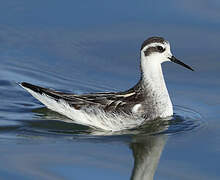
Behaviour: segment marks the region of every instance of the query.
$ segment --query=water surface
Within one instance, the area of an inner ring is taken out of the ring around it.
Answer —
[[[125,1],[90,1],[43,1],[13,0],[11,1],[1,1],[0,12],[0,142],[0,175],[1,179],[121,179],[132,179],[191,180],[219,179],[220,174],[218,170],[220,153],[220,126],[219,119],[220,99],[219,95],[220,89],[219,73],[220,65],[219,57],[220,25],[220,2],[213,0],[208,2],[196,0],[192,2],[188,0],[180,2],[173,1]],[[139,51],[142,41],[153,35],[162,36],[170,41],[173,54],[187,64],[191,65],[197,71],[191,72],[175,64],[167,63],[162,66],[171,98],[175,107],[173,120],[163,123],[157,121],[138,129],[126,131],[114,134],[105,132],[95,131],[88,127],[67,122],[67,118],[49,110],[18,86],[17,82],[23,81],[67,92],[80,93],[103,91],[114,91],[125,90],[134,85],[139,79]]]

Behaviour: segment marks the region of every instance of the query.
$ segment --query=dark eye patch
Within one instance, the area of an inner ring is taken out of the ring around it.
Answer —
[[[165,51],[165,50],[166,49],[161,46],[155,46],[147,48],[144,52],[145,56],[147,56],[154,52],[160,52],[161,53]]]
[[[164,52],[165,50],[166,49],[161,46],[156,46],[156,49],[160,52]]]
[[[151,53],[156,52],[157,52],[161,53],[165,51],[165,47],[164,49],[162,46],[154,46],[147,48],[144,52],[145,56],[149,56]]]

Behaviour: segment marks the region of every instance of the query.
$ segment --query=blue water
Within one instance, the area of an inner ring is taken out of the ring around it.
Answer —
[[[219,79],[220,59],[219,43],[220,39],[220,2],[215,0],[207,1],[161,1],[101,1],[97,0],[89,1],[55,1],[42,0],[34,1],[24,0],[1,1],[0,12],[0,152],[0,179],[126,179],[138,179],[182,180],[217,180],[220,176],[219,168],[220,154],[220,95],[220,83]],[[140,129],[113,134],[102,132],[97,132],[88,127],[66,122],[67,118],[51,111],[46,108],[29,94],[17,85],[17,82],[25,81],[34,84],[67,92],[79,93],[126,90],[135,84],[139,78],[139,51],[141,43],[147,38],[155,35],[164,37],[170,41],[173,54],[187,64],[191,65],[196,71],[192,72],[178,65],[169,63],[162,64],[167,85],[172,101],[175,106],[175,115],[173,120],[165,123],[155,122]]]

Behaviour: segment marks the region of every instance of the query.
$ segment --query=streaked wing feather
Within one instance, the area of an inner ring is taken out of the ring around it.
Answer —
[[[31,89],[36,92],[42,94],[44,94],[51,97],[56,100],[63,100],[67,102],[70,106],[72,106],[77,109],[81,109],[82,107],[91,106],[100,106],[105,110],[111,110],[115,111],[121,109],[127,105],[127,102],[131,102],[128,104],[132,104],[132,101],[134,101],[137,99],[137,95],[135,91],[131,91],[120,93],[109,92],[99,93],[95,93],[79,95],[61,92],[50,89],[37,86],[27,83],[22,83],[21,85],[30,89]]]

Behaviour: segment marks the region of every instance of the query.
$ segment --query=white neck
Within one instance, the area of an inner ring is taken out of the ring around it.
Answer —
[[[158,57],[152,55],[149,60],[146,56],[145,58],[141,60],[142,76],[142,80],[143,88],[144,88],[146,92],[147,98],[146,97],[147,104],[152,104],[154,108],[153,108],[155,112],[155,116],[165,117],[173,115],[173,109],[171,101],[167,90],[162,71],[161,64],[158,59]]]

